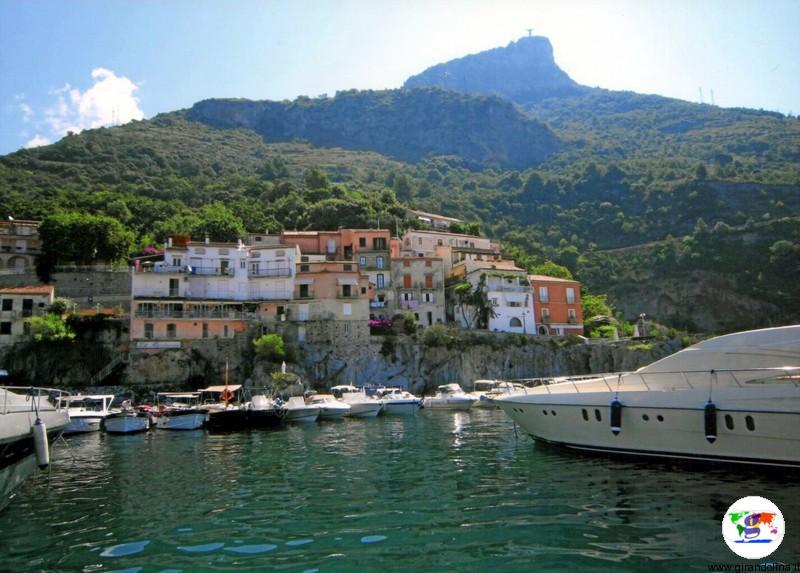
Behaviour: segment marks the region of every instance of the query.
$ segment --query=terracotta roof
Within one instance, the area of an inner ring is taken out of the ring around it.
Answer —
[[[31,286],[0,288],[0,294],[39,294],[48,295],[54,293],[54,286],[50,285],[31,285]]]
[[[566,279],[555,277],[548,276],[544,275],[528,275],[528,279],[531,281],[546,282],[566,282],[575,283],[579,284],[579,281],[572,279]]]

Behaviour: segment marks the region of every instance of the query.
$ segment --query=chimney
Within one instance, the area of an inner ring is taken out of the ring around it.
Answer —
[[[173,244],[173,240],[171,236],[170,238],[169,236],[167,244],[168,248],[172,248]]]

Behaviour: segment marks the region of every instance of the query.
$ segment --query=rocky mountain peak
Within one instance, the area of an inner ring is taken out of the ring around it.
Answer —
[[[433,66],[407,80],[403,88],[432,87],[489,95],[497,95],[524,105],[533,103],[549,97],[562,97],[581,93],[586,89],[575,82],[555,63],[552,45],[545,36],[526,36],[510,43],[505,47],[496,48]]]

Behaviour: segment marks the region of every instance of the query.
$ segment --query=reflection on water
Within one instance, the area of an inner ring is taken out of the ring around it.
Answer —
[[[764,495],[780,506],[791,530],[773,559],[788,562],[800,561],[800,535],[792,535],[792,519],[800,513],[800,493],[795,476],[785,477],[738,469],[692,469],[581,456],[537,446],[526,436],[515,437],[512,424],[498,411],[478,410],[470,412],[422,412],[418,415],[294,425],[272,431],[228,434],[154,432],[128,437],[96,434],[74,437],[56,451],[53,469],[25,486],[12,504],[0,516],[0,571],[257,571],[278,569],[288,571],[506,571],[580,568],[591,570],[693,569],[707,571],[709,562],[738,562],[720,539],[720,521],[731,502],[746,495]]]

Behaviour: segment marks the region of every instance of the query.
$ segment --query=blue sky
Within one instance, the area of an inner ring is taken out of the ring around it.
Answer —
[[[717,106],[744,106],[800,115],[800,0],[524,0],[404,0],[275,1],[263,0],[0,0],[0,153],[57,140],[67,132],[170,112],[208,97],[241,97],[257,99],[290,99],[300,95],[315,96],[344,89],[379,89],[399,87],[407,77],[439,62],[505,44],[525,34],[526,27],[551,39],[557,63],[575,80],[586,85],[659,94],[698,102],[700,87],[708,104],[712,88]]]

